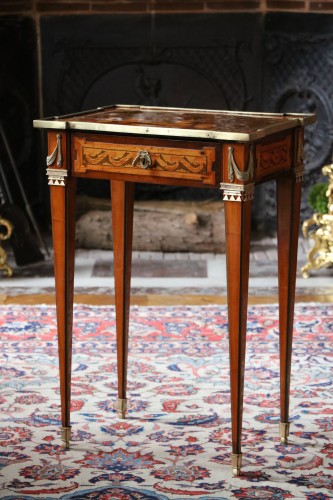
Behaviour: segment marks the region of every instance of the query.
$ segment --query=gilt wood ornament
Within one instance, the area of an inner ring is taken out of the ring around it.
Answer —
[[[326,194],[327,198],[327,213],[323,214],[319,213],[315,213],[308,219],[304,221],[302,228],[304,236],[313,240],[313,245],[308,254],[308,261],[301,269],[301,273],[304,278],[309,278],[311,270],[317,270],[324,267],[329,267],[333,265],[333,164],[330,164],[323,167],[322,173],[328,177],[328,182]]]

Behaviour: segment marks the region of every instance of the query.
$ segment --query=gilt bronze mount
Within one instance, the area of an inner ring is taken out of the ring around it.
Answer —
[[[62,427],[61,430],[61,437],[62,445],[64,449],[69,449],[70,445],[71,431],[71,426],[67,427]]]
[[[280,438],[281,444],[288,444],[288,440],[290,425],[289,421],[288,423],[280,422],[279,424],[280,434]]]
[[[241,471],[242,461],[242,453],[234,454],[236,453],[231,453],[231,462],[232,472],[234,476],[239,476]]]
[[[120,419],[124,419],[126,418],[127,404],[127,399],[122,399],[118,398],[116,402],[116,408],[117,414]]]

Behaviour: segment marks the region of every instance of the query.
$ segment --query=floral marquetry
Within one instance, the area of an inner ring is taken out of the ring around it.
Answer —
[[[290,135],[284,139],[273,143],[258,145],[256,149],[257,163],[257,175],[260,177],[271,174],[277,171],[286,170],[290,169],[291,165],[291,144]]]

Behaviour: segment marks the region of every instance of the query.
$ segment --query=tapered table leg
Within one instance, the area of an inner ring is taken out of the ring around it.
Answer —
[[[278,265],[279,287],[279,312],[280,334],[280,406],[281,410],[280,427],[280,436],[281,442],[287,444],[289,432],[289,401],[292,347],[295,293],[297,262],[297,252],[299,231],[300,213],[301,189],[301,177],[298,177],[293,174],[281,176],[277,180],[277,209],[278,231]]]
[[[75,210],[76,178],[63,179],[63,184],[56,181],[55,185],[50,184],[50,190],[54,255],[55,283],[56,297],[60,378],[61,408],[62,428],[60,433],[64,448],[69,448],[70,432],[71,373],[72,347],[73,303],[75,246]]]
[[[134,183],[112,180],[111,185],[112,213],[113,243],[114,247],[114,267],[115,289],[116,322],[117,342],[118,395],[117,406],[117,412],[120,418],[125,418],[127,406],[126,389],[127,381],[128,339],[130,295],[131,267],[132,253],[133,215],[134,191]]]
[[[231,459],[233,474],[240,475],[242,455],[241,446],[243,403],[244,376],[246,341],[247,308],[248,298],[249,262],[250,243],[252,191],[237,201],[225,201],[226,237],[227,274],[228,292],[228,314],[229,328],[230,362],[231,401],[232,423],[232,450]]]

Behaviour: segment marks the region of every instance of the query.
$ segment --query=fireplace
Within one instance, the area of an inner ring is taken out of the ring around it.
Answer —
[[[48,17],[42,20],[41,27],[43,52],[44,112],[49,115],[70,112],[115,103],[138,104],[218,109],[317,112],[319,120],[307,133],[306,148],[307,176],[305,192],[320,178],[322,165],[331,157],[332,117],[331,101],[332,85],[330,55],[333,42],[333,16],[286,14],[269,14],[264,18],[258,14],[229,14],[104,16]],[[218,198],[220,194],[214,191],[140,185],[135,195],[140,199],[192,199]],[[260,221],[270,220],[275,212],[275,187],[273,183],[256,195],[254,217]],[[98,182],[89,194],[107,197],[108,186]],[[302,206],[303,217],[309,215],[305,193]],[[85,192],[85,186],[81,184],[80,189]]]
[[[100,106],[117,103],[217,109],[257,109],[259,104],[258,79],[260,72],[260,15],[234,15],[212,16],[195,15],[185,16],[99,16],[85,16],[73,18],[62,18],[56,17],[44,19],[42,25],[43,64],[44,82],[45,112],[49,115],[94,108]],[[136,199],[188,199],[219,198],[219,193],[213,190],[148,185],[137,185]],[[84,186],[83,182],[79,182],[79,191],[89,190],[89,195],[108,196],[109,184],[97,180],[93,188]]]
[[[332,158],[332,105],[333,83],[332,72],[333,14],[314,14],[321,9],[318,2],[289,2],[290,7],[298,12],[267,12],[279,6],[278,2],[255,1],[231,2],[154,2],[149,0],[140,2],[95,2],[83,0],[79,3],[35,1],[25,1],[26,15],[1,17],[3,40],[10,38],[17,49],[10,65],[3,63],[2,100],[6,104],[8,92],[13,93],[24,107],[13,114],[23,117],[19,121],[3,113],[7,129],[22,128],[22,139],[14,149],[30,200],[39,196],[40,213],[47,213],[48,191],[39,148],[43,146],[41,135],[31,129],[31,117],[57,115],[114,103],[154,105],[260,111],[297,111],[318,113],[318,122],[307,130],[306,145],[306,178],[302,206],[302,218],[308,217],[307,196],[309,188],[321,179],[321,167]],[[139,185],[135,196],[140,200],[159,199],[191,200],[218,199],[219,193],[214,191]],[[270,223],[275,210],[274,183],[255,193],[254,219]],[[87,186],[80,182],[81,193],[104,198],[110,193],[107,183],[99,182],[87,191]],[[236,4],[233,13],[221,12],[223,3],[225,10]],[[176,14],[165,13],[172,7],[180,11]],[[24,3],[14,0],[11,8]],[[131,6],[133,12],[124,15],[126,5],[129,11]],[[66,15],[66,9],[74,11]]]

